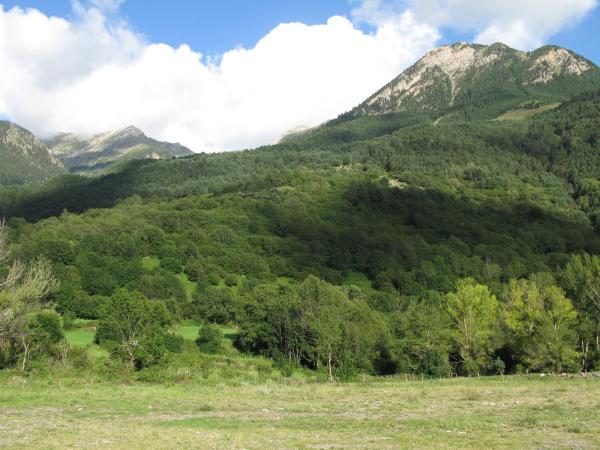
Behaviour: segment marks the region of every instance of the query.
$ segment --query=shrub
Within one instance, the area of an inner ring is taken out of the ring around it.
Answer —
[[[207,281],[211,284],[215,286],[218,286],[220,282],[220,278],[218,274],[213,272],[209,272],[207,276]]]
[[[84,369],[90,367],[91,361],[89,355],[86,349],[81,347],[70,347],[68,354],[68,362],[73,368],[78,369]]]
[[[238,282],[237,276],[230,274],[225,277],[225,284],[229,287],[237,286]]]
[[[165,345],[168,351],[175,353],[181,353],[183,350],[184,341],[183,337],[176,335],[172,333],[165,333]]]
[[[223,335],[220,329],[215,325],[209,324],[211,325],[206,325],[200,328],[196,343],[202,352],[210,354],[215,354],[219,353],[222,349],[223,343]]]
[[[44,311],[37,314],[36,315],[31,324],[33,330],[34,340],[40,344],[57,344],[64,339],[64,334],[62,328],[62,323],[60,315],[52,311]]]
[[[166,257],[162,259],[160,263],[161,267],[170,272],[177,274],[181,272],[181,267],[182,269],[181,263],[179,260],[171,257]]]
[[[288,378],[292,376],[296,367],[293,363],[289,362],[287,362],[279,366],[282,376]]]

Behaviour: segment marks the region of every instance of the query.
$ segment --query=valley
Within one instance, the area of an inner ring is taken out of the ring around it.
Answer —
[[[359,106],[317,127],[291,133],[275,144],[236,152],[195,154],[185,146],[154,140],[135,127],[89,136],[62,134],[43,140],[7,121],[0,130],[0,176],[0,330],[0,445],[12,448],[142,448],[149,441],[156,448],[344,448],[453,447],[599,447],[597,411],[600,401],[600,368],[600,68],[572,51],[551,45],[526,53],[498,43],[488,46],[460,43],[435,49]]]

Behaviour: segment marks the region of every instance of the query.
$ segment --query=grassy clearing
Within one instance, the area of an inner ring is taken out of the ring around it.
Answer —
[[[374,287],[373,289],[372,283],[365,274],[358,272],[350,272],[342,284],[345,286],[355,286],[359,288],[364,292],[369,293],[375,292]]]
[[[507,112],[495,120],[501,121],[512,120],[524,120],[544,112],[556,109],[560,106],[560,103],[550,104],[541,106],[537,108],[527,109],[519,109]]]
[[[192,296],[194,292],[195,292],[197,288],[197,284],[196,283],[189,280],[187,275],[183,273],[178,275],[178,278],[182,284],[186,293],[187,300],[190,301],[192,300]]]
[[[65,337],[70,346],[86,348],[89,355],[93,358],[98,358],[108,356],[107,352],[94,343],[95,332],[95,328],[91,327],[87,327],[83,328],[77,328],[65,331]]]
[[[152,270],[157,268],[160,267],[160,259],[156,257],[144,257],[142,260],[142,265],[145,270]]]
[[[198,333],[200,328],[199,326],[191,325],[184,325],[179,327],[175,330],[175,334],[182,337],[186,340],[193,341],[198,337]]]
[[[223,386],[217,387],[192,384],[91,384],[82,380],[25,379],[13,377],[0,380],[0,446],[12,448],[148,448],[149,442],[153,448],[509,448],[598,448],[600,444],[600,380],[536,378],[455,379],[409,382],[393,380],[340,385],[317,384],[298,381],[267,382],[261,385]]]
[[[224,326],[221,326],[220,328],[223,334],[224,342],[223,348],[224,346],[225,353],[230,354],[238,351],[233,347],[233,343],[238,335],[238,331],[236,328]],[[175,330],[175,334],[180,336],[189,341],[195,341],[198,336],[198,333],[200,329],[200,326],[192,325],[182,325]]]

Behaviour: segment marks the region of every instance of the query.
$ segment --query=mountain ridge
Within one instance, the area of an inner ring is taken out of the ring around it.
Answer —
[[[60,133],[50,138],[45,140],[51,151],[72,172],[93,172],[106,169],[116,164],[133,159],[168,159],[193,155],[194,152],[180,144],[158,141],[149,137],[141,130],[133,125],[122,129],[98,134],[89,137],[71,133]]]
[[[0,121],[0,184],[20,184],[45,181],[66,171],[63,164],[51,153],[46,145],[29,131],[19,125],[6,121]]]
[[[519,105],[519,102],[530,100],[552,103],[565,100],[573,95],[600,87],[600,70],[594,63],[571,51],[557,46],[545,46],[531,52],[525,52],[513,49],[503,43],[496,43],[489,46],[461,42],[432,50],[390,82],[355,108],[342,116],[352,118],[371,115],[407,112],[420,113],[436,116],[452,113],[462,116],[468,115],[467,111],[474,111],[478,118],[493,118]]]

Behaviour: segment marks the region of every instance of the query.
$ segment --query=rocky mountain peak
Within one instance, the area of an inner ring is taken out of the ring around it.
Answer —
[[[138,128],[134,126],[129,126],[125,128],[114,133],[121,136],[140,137],[141,137],[145,136],[144,132]]]
[[[506,100],[507,96],[514,96],[516,100],[527,100],[536,94],[535,90],[545,90],[547,85],[560,81],[563,90],[566,83],[573,92],[592,88],[600,79],[600,70],[592,63],[570,51],[559,47],[547,46],[530,53],[513,49],[502,43],[496,43],[489,46],[461,42],[432,50],[412,66],[350,113],[354,116],[393,113],[408,111],[428,114],[438,114],[452,109],[461,104],[476,106],[478,101],[488,105],[496,101],[496,97]],[[477,92],[477,98],[472,98],[473,92]],[[577,78],[582,78],[579,88]]]

